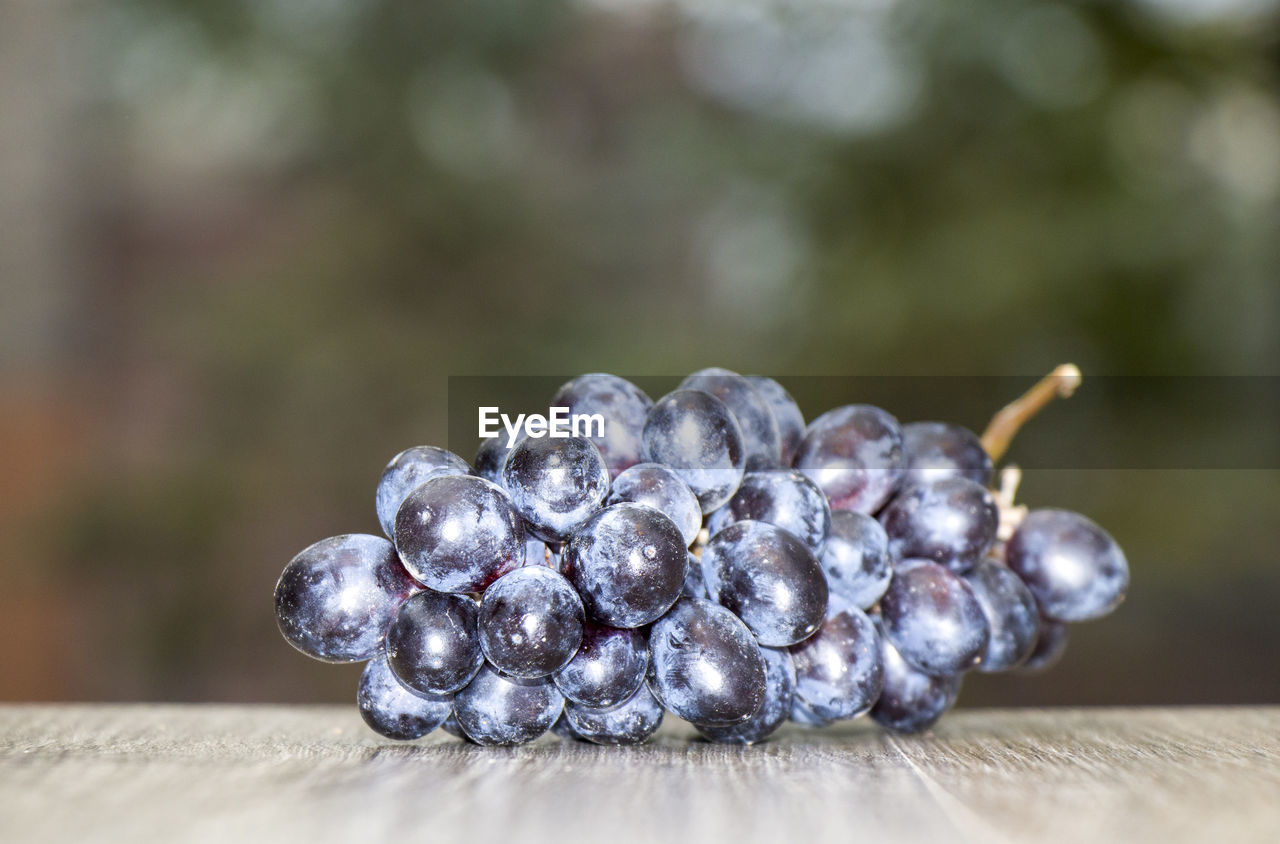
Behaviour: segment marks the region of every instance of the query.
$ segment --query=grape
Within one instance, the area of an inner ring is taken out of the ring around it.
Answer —
[[[969,585],[959,576],[939,564],[925,560],[906,560],[898,565],[888,589],[880,602],[882,622],[886,634],[902,657],[919,670],[936,675],[953,675],[974,667],[987,647],[989,634],[982,608]]]
[[[744,449],[742,435],[736,420],[725,404],[711,394],[694,390],[678,390],[660,399],[648,413],[642,436],[644,457],[647,461],[666,464],[687,484],[697,497],[703,513],[709,513],[726,503],[736,491],[744,473]]]
[[[565,706],[565,716],[574,733],[591,742],[602,745],[633,745],[642,743],[658,729],[663,719],[663,709],[646,686],[641,685],[622,703],[609,708],[594,708],[571,702]]]
[[[352,534],[325,539],[310,546],[295,556],[285,568],[275,587],[274,600],[279,629],[289,643],[311,657],[330,662],[356,662],[370,659],[379,649],[385,632],[400,603],[418,588],[401,563],[391,543],[379,536]]]
[[[827,618],[813,636],[790,649],[796,670],[796,696],[820,722],[853,718],[868,710],[880,695],[883,682],[882,658],[878,643],[879,637],[872,621],[859,609],[848,607]]]
[[[418,486],[435,477],[447,475],[463,475],[471,473],[471,469],[462,458],[446,450],[432,446],[418,446],[401,452],[388,463],[377,486],[376,497],[376,512],[383,531],[389,538],[394,536],[395,515],[405,497]]]
[[[521,519],[504,492],[494,484],[473,476],[448,476],[432,479],[410,493],[397,513],[395,533],[396,547],[407,569],[417,580],[436,591],[449,592],[478,592],[504,574],[520,565],[524,557],[524,531]]]
[[[397,740],[411,740],[425,736],[443,724],[451,712],[452,700],[450,696],[423,695],[410,690],[396,678],[382,655],[377,655],[366,664],[358,684],[357,703],[363,719],[370,728],[384,737]]]
[[[702,525],[702,510],[697,498],[687,484],[669,467],[655,463],[635,464],[619,474],[613,481],[607,504],[630,502],[652,507],[667,515],[680,530],[687,547],[695,541]]]
[[[751,520],[734,523],[715,535],[708,544],[701,558],[703,576],[709,596],[741,618],[763,646],[787,646],[803,640],[815,631],[826,613],[828,593],[825,577],[816,559],[806,546],[792,534],[771,524]]]
[[[517,569],[498,579],[485,591],[480,605],[478,627],[481,646],[489,663],[506,675],[522,679],[545,677],[563,668],[574,656],[582,642],[584,613],[581,601],[571,585],[562,575],[546,567],[532,566]]]
[[[643,684],[648,662],[648,645],[645,636],[639,630],[611,628],[587,622],[583,625],[582,643],[570,662],[554,674],[553,680],[567,700],[585,707],[606,708],[620,704],[629,697]]]
[[[995,540],[999,519],[998,510],[994,497],[986,488],[965,478],[953,477],[909,487],[903,490],[887,505],[880,518],[889,539],[889,551],[895,559],[919,558],[930,559],[960,573],[968,570],[982,558]]]
[[[703,577],[701,560],[690,552],[687,557],[687,565],[682,593],[690,597],[705,599],[709,598]]]
[[[716,742],[749,745],[762,741],[778,729],[788,718],[791,713],[796,683],[796,672],[791,656],[785,649],[760,648],[766,671],[766,684],[765,699],[760,711],[742,724],[718,727],[702,725],[695,727],[704,737]]]
[[[1057,621],[1076,622],[1094,619],[1110,613],[1122,600],[1129,584],[1129,570],[1125,555],[1109,534],[1086,517],[1069,511],[1053,509],[1039,509],[1029,513],[1007,543],[1006,556],[1009,567],[1021,577],[1035,596],[1044,616]]]
[[[935,676],[920,671],[910,665],[894,647],[886,636],[881,636],[881,646],[884,668],[884,687],[879,699],[870,714],[876,722],[887,729],[901,733],[914,733],[929,729],[955,702],[961,686],[961,676]]]
[[[404,684],[418,692],[441,695],[454,693],[467,684],[480,668],[483,658],[477,627],[478,610],[474,601],[468,597],[425,590],[414,595],[401,604],[386,634],[386,652],[390,667]]]
[[[539,539],[530,532],[526,526],[525,553],[522,566],[544,566],[558,571],[559,563],[559,554],[551,545]]]
[[[687,550],[679,530],[665,515],[649,507],[621,502],[597,512],[573,536],[562,551],[561,564],[564,574],[578,591],[589,617],[598,623],[621,628],[634,628],[653,622],[673,604],[682,590],[687,562]]]
[[[570,415],[585,414],[600,414],[604,419],[604,437],[592,436],[591,440],[598,448],[606,464],[611,478],[640,461],[642,452],[641,435],[647,413],[654,403],[647,395],[632,383],[616,376],[605,374],[587,374],[574,379],[561,386],[551,401],[551,407],[567,407]]]
[[[1038,609],[1034,597],[1018,576],[1001,563],[988,559],[981,562],[964,576],[980,605],[988,625],[989,639],[978,666],[979,671],[991,673],[1009,669],[1019,664],[1029,656],[1035,645],[1038,628]]]
[[[522,744],[534,740],[551,728],[563,710],[564,698],[549,679],[525,680],[505,677],[486,663],[468,686],[454,697],[454,711],[458,724],[468,737],[478,744],[490,746],[505,746]]]
[[[795,470],[746,473],[734,497],[723,507],[711,514],[708,520],[708,526],[712,537],[730,524],[745,520],[754,520],[770,523],[786,530],[802,540],[815,555],[821,554],[830,527],[831,513],[822,491],[809,479]]]
[[[831,518],[831,526],[824,549],[819,561],[826,575],[832,599],[838,597],[861,609],[869,609],[881,598],[888,586],[892,576],[887,537],[879,522],[867,515],[850,511],[834,511]]]
[[[794,695],[792,706],[789,717],[792,722],[807,728],[824,728],[830,726],[832,721],[820,718],[798,695]]]
[[[804,435],[805,423],[802,413],[792,396],[777,382],[770,378],[762,376],[747,376],[747,380],[768,403],[779,431],[780,465],[791,466],[800,441]]]
[[[566,714],[563,711],[551,728],[551,732],[562,739],[578,741],[587,741],[582,736],[578,735],[569,722]],[[566,700],[566,710],[568,703]]]
[[[766,673],[764,660],[752,634],[739,618],[728,610],[708,601],[683,597],[652,627],[649,638],[650,657],[647,678],[648,688],[670,712],[694,724],[721,726],[743,723],[757,713],[763,704],[766,690]]]
[[[502,433],[486,439],[481,442],[474,459],[474,471],[476,475],[495,484],[501,485],[503,469],[511,451],[514,446],[525,439],[526,435],[523,428],[518,431],[516,443],[508,447],[508,434]]]
[[[538,537],[548,541],[561,542],[602,505],[609,491],[609,474],[599,450],[586,438],[528,438],[514,447],[503,469],[503,484],[512,502]]]
[[[469,743],[474,744],[475,742],[463,732],[457,721],[456,716],[451,710],[448,716],[442,724],[440,728],[450,735]]]
[[[772,470],[780,466],[780,439],[778,427],[769,403],[744,376],[722,368],[707,368],[691,374],[679,386],[679,390],[699,390],[709,393],[722,401],[736,420],[742,437],[746,471]]]
[[[1067,647],[1068,637],[1066,624],[1041,618],[1039,622],[1038,636],[1034,647],[1028,658],[1019,666],[1019,670],[1026,673],[1038,673],[1048,669],[1060,661]]]
[[[902,435],[896,419],[881,409],[867,405],[849,405],[826,412],[812,422],[800,444],[793,465],[817,484],[827,496],[832,510],[849,510],[870,514],[876,512],[898,487],[902,472]]]
[[[552,418],[602,416],[605,431],[509,431],[481,442],[472,469],[458,455],[430,445],[404,449],[387,464],[377,485],[376,516],[391,542],[369,535],[338,536],[312,545],[289,562],[276,585],[275,602],[281,634],[300,651],[329,662],[366,661],[357,696],[362,717],[378,734],[407,741],[439,727],[473,744],[515,746],[545,733],[607,745],[641,744],[659,728],[665,710],[689,722],[710,741],[749,745],[770,737],[787,719],[810,728],[867,714],[891,732],[925,731],[955,702],[965,671],[1040,670],[1058,661],[1067,645],[1067,623],[1100,617],[1122,602],[1130,576],[1124,554],[1107,533],[1085,517],[1062,510],[1008,510],[988,488],[994,462],[975,433],[947,422],[900,423],[877,406],[845,405],[806,422],[794,398],[775,380],[714,368],[697,371],[656,403],[627,380],[597,372],[568,381],[555,393]],[[991,428],[1002,452],[1014,428],[1065,386],[1047,378],[999,415]]]
[[[866,610],[856,605],[845,598],[834,593],[829,593],[827,608],[824,619],[829,619],[840,613],[852,610],[857,610],[866,613],[872,612],[870,610]],[[874,608],[878,611],[878,606]]]
[[[992,461],[976,435],[961,426],[940,422],[915,422],[902,426],[904,465],[903,485],[935,481],[949,477],[964,477],[985,487],[991,480]]]

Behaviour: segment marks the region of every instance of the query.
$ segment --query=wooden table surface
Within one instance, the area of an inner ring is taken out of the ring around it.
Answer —
[[[364,726],[353,706],[0,705],[0,840],[13,842],[290,841],[592,842],[622,844],[635,841],[842,842],[877,844],[1032,841],[1065,842],[1280,842],[1280,708],[981,710],[954,712],[925,737],[891,737],[860,721],[824,731],[793,729],[754,749],[696,742],[686,724],[666,724],[656,740],[640,748],[606,748],[548,738],[517,749],[481,749],[439,733],[410,745],[382,741]]]

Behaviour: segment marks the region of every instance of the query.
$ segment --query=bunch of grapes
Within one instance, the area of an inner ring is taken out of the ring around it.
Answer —
[[[376,489],[376,513],[387,538],[357,534],[328,538],[305,549],[286,566],[274,593],[279,627],[287,640],[307,655],[330,662],[366,662],[356,699],[370,728],[391,739],[412,740],[439,728],[480,745],[520,745],[550,730],[563,737],[612,745],[644,742],[670,711],[712,741],[749,744],[765,739],[787,721],[816,728],[865,714],[895,733],[924,731],[955,703],[965,673],[1043,669],[1061,657],[1068,623],[1097,619],[1119,605],[1129,581],[1127,561],[1112,537],[1086,517],[1066,510],[1015,507],[1016,468],[992,491],[993,467],[1019,423],[1076,373],[1043,382],[996,417],[982,440],[963,427],[937,422],[905,424],[873,405],[840,406],[807,423],[788,391],[771,379],[708,368],[655,402],[629,381],[610,375],[588,374],[563,385],[550,405],[605,418],[593,437],[498,437],[483,442],[472,467],[455,454],[432,446],[409,448],[389,462]]]

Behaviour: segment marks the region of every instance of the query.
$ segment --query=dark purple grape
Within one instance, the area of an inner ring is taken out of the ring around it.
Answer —
[[[673,604],[682,591],[688,552],[679,530],[665,515],[649,507],[628,503],[611,505],[592,516],[566,544],[561,559],[561,569],[580,595],[588,616],[595,622],[614,627],[633,628],[653,622]]]
[[[708,601],[683,597],[651,629],[649,638],[650,656],[647,679],[649,689],[664,707],[679,717],[694,724],[722,726],[742,723],[758,713],[764,701],[766,689],[765,663],[754,637],[740,619],[728,610]]]
[[[434,446],[419,446],[402,451],[389,462],[383,472],[376,491],[376,512],[383,531],[389,538],[394,536],[395,515],[403,501],[414,489],[434,477],[470,474],[471,468],[464,460],[451,452]]]
[[[762,397],[768,402],[779,431],[780,465],[785,466],[791,465],[805,430],[805,423],[803,415],[794,399],[779,383],[770,378],[762,376],[747,376],[747,379]]]
[[[419,692],[439,695],[455,693],[469,682],[484,661],[477,628],[478,608],[470,597],[424,590],[406,600],[400,607],[387,632],[386,641],[387,658],[391,668],[405,685]]]
[[[881,645],[884,667],[884,686],[879,699],[871,711],[871,717],[884,728],[900,733],[915,733],[929,729],[955,702],[962,684],[960,675],[936,676],[919,671],[908,663],[885,637],[881,636]]]
[[[570,662],[553,675],[553,680],[567,700],[585,707],[606,708],[618,705],[628,698],[643,684],[648,662],[648,645],[644,634],[637,630],[606,627],[587,622],[583,626],[582,643]]]
[[[853,718],[867,711],[879,697],[883,680],[882,660],[875,626],[865,613],[853,607],[849,607],[828,617],[813,636],[790,649],[796,672],[796,696],[818,720],[825,722]]]
[[[793,699],[792,707],[789,716],[791,722],[806,728],[818,729],[830,726],[833,722],[819,717],[797,694]]]
[[[746,471],[759,471],[780,467],[779,431],[769,403],[746,378],[734,372],[720,368],[707,368],[691,374],[680,385],[679,390],[699,390],[709,393],[722,401],[736,420],[742,437]]]
[[[1059,662],[1066,650],[1068,639],[1067,624],[1040,618],[1036,643],[1029,657],[1019,667],[1019,671],[1027,673],[1037,673],[1047,670]]]
[[[1076,622],[1099,618],[1111,612],[1123,599],[1129,583],[1129,569],[1125,555],[1109,534],[1095,523],[1080,514],[1059,509],[1039,509],[1029,513],[1007,543],[1006,556],[1009,567],[1021,577],[1036,598],[1043,616],[1057,621]]]
[[[985,487],[990,482],[993,465],[979,438],[969,430],[957,425],[940,422],[915,422],[902,426],[904,468],[903,486],[934,481],[949,477],[964,477]]]
[[[848,510],[869,514],[876,512],[898,487],[902,472],[902,436],[897,420],[881,409],[867,405],[849,405],[826,412],[810,424],[798,449],[793,465],[818,485],[826,495],[832,510]]]
[[[703,515],[697,498],[687,484],[669,467],[655,463],[644,463],[634,465],[619,474],[613,481],[607,504],[629,502],[653,507],[666,515],[679,528],[687,546],[693,543],[701,528]]]
[[[895,559],[930,559],[960,573],[968,570],[983,557],[995,541],[999,518],[998,510],[994,497],[986,488],[965,478],[954,477],[904,488],[886,507],[879,516],[889,540],[890,555]]]
[[[508,434],[502,432],[481,442],[474,459],[474,473],[478,476],[495,484],[501,485],[503,468],[514,445],[508,446]],[[517,435],[516,445],[526,437],[522,427]]]
[[[530,437],[514,447],[503,469],[503,484],[513,504],[539,538],[561,543],[584,521],[604,504],[610,485],[608,470],[599,451],[589,440],[582,438],[534,438]]]
[[[447,476],[433,479],[414,490],[405,500],[397,514],[395,534],[396,547],[405,566],[416,579],[434,590],[444,592],[479,592],[503,574],[522,565],[525,551],[523,522],[505,493],[497,486],[480,478],[469,476]]]
[[[647,414],[653,403],[647,395],[632,383],[616,376],[605,374],[587,374],[574,379],[561,386],[551,401],[551,407],[567,407],[571,416],[581,414],[599,414],[604,420],[604,436],[591,436],[591,441],[597,446],[608,468],[611,478],[642,460],[641,434]]]
[[[485,591],[480,605],[478,625],[480,642],[488,662],[508,676],[523,679],[546,677],[566,666],[576,653],[582,641],[584,613],[581,601],[571,585],[562,575],[546,567],[532,566],[517,569],[498,579]]]
[[[1038,629],[1038,609],[1034,596],[1017,575],[1001,563],[988,559],[982,561],[964,576],[980,605],[988,625],[989,639],[978,666],[979,671],[989,673],[1007,670],[1021,663],[1029,656],[1035,645]]]
[[[696,390],[678,390],[660,399],[649,412],[642,433],[644,460],[668,465],[688,485],[698,499],[703,513],[709,513],[726,503],[736,491],[744,473],[744,451],[742,434],[733,415],[721,401],[711,394]]]
[[[458,724],[468,737],[478,744],[489,746],[509,746],[530,742],[549,730],[561,714],[564,704],[563,696],[549,679],[523,680],[505,677],[486,664],[468,686],[454,697],[454,711]]]
[[[824,494],[811,480],[796,470],[777,470],[765,472],[750,472],[746,474],[733,498],[723,507],[711,514],[708,520],[708,526],[712,537],[731,524],[745,520],[754,520],[773,524],[788,531],[803,541],[815,555],[821,554],[831,524],[831,513]]]
[[[989,635],[986,620],[980,604],[969,585],[958,575],[938,564],[928,560],[907,560],[897,565],[890,587],[879,603],[885,633],[902,657],[915,667],[929,674],[942,676],[958,674],[975,666],[986,648]]]
[[[560,738],[566,740],[580,741],[584,742],[587,740],[575,732],[566,715],[563,711],[551,728],[551,732]],[[569,703],[566,699],[566,708]]]
[[[763,740],[773,733],[787,720],[791,713],[796,683],[796,674],[791,655],[785,649],[760,648],[766,670],[766,686],[765,699],[760,711],[742,724],[718,727],[702,725],[695,727],[703,736],[715,742],[723,743],[751,745]]]
[[[690,552],[687,557],[688,565],[686,571],[682,594],[694,598],[705,599],[709,598],[703,578],[701,560]]]
[[[307,655],[329,662],[356,662],[369,659],[379,650],[385,633],[400,604],[418,588],[401,563],[391,543],[380,537],[358,533],[325,539],[310,546],[289,561],[275,587],[274,600],[279,629],[288,642]]]
[[[709,596],[741,618],[763,646],[782,647],[801,641],[813,633],[822,622],[827,609],[828,593],[826,579],[815,557],[796,536],[774,525],[751,520],[734,523],[711,538],[701,558],[703,576]]]
[[[461,728],[458,723],[455,715],[451,710],[447,718],[441,725],[440,729],[452,736],[471,744],[475,743]]]
[[[832,515],[827,541],[819,561],[826,575],[832,599],[839,598],[860,609],[869,609],[882,597],[892,577],[892,569],[888,548],[888,539],[880,523],[870,516],[850,511],[834,511]]]
[[[559,567],[559,554],[553,546],[539,539],[527,530],[526,525],[525,555],[522,566],[543,566],[557,571]]]
[[[571,702],[565,706],[565,716],[575,734],[593,743],[603,745],[634,745],[643,743],[659,728],[663,719],[663,708],[645,685],[640,685],[625,702],[609,708],[594,708]]]
[[[382,736],[396,740],[411,740],[423,737],[443,724],[451,712],[452,696],[426,695],[412,691],[401,683],[393,673],[382,655],[377,655],[366,664],[358,686],[357,699],[359,710],[367,725]]]
[[[852,602],[841,596],[834,593],[829,593],[828,602],[825,618],[829,619],[840,613],[852,610],[857,610],[866,613],[871,611],[857,606]]]

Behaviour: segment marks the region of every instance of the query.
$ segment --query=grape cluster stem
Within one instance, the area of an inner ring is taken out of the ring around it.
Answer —
[[[1069,398],[1082,383],[1082,373],[1075,364],[1066,363],[1058,366],[1019,397],[1004,407],[993,416],[981,438],[981,443],[994,463],[1004,456],[1016,435],[1025,424],[1056,398]],[[1028,507],[1016,503],[1016,496],[1022,477],[1021,469],[1016,464],[1008,464],[1000,470],[998,487],[994,492],[999,512],[999,525],[997,533],[997,544],[993,550],[994,555],[1003,556],[1003,545],[1013,535],[1028,513]]]
[[[1058,366],[1021,396],[1007,405],[995,414],[982,435],[981,444],[994,462],[998,462],[1006,453],[1012,441],[1022,426],[1054,399],[1070,397],[1082,382],[1082,373],[1076,365],[1068,363]]]

